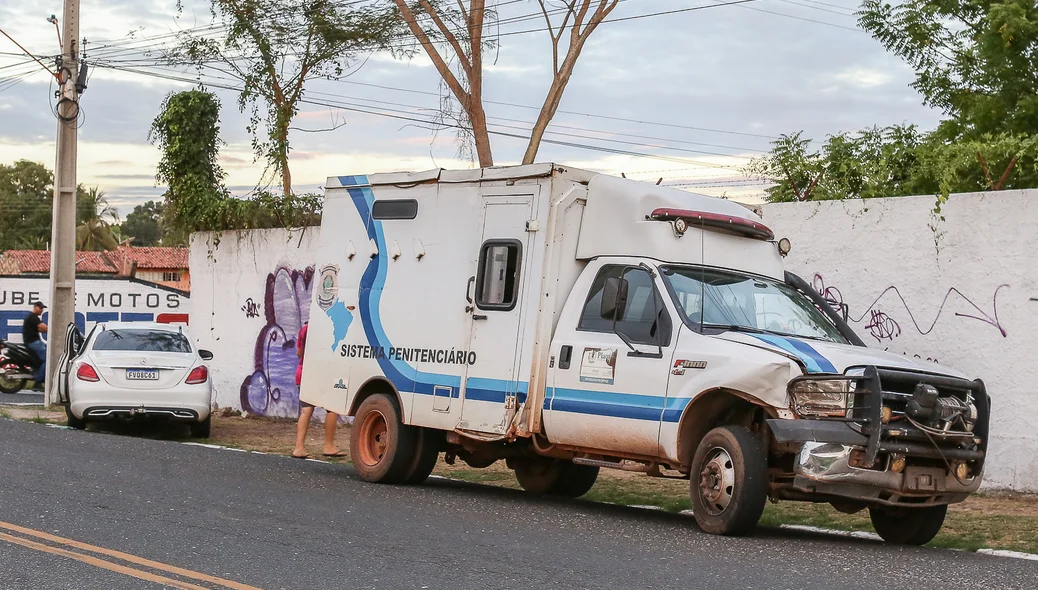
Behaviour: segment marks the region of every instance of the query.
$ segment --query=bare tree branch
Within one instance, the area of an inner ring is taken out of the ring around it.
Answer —
[[[590,36],[618,4],[618,0],[597,0],[597,5],[594,11],[588,14],[596,0],[573,0],[570,5],[563,23],[564,28],[571,14],[573,18],[570,28],[570,38],[567,53],[560,67],[558,63],[558,42],[553,36],[554,76],[537,119],[531,132],[531,136],[523,160],[524,165],[534,162],[546,129],[555,115],[581,52],[587,40]],[[560,27],[558,35],[560,39],[564,29]],[[579,1],[579,8],[575,5]]]

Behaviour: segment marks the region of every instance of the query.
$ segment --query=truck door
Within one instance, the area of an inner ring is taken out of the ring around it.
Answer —
[[[673,354],[674,342],[671,315],[651,272],[646,268],[621,264],[604,264],[589,283],[580,279],[574,289],[582,289],[584,305],[578,311],[568,308],[560,319],[551,349],[554,366],[550,378],[545,422],[548,438],[556,443],[644,456],[658,456],[658,442]],[[625,282],[626,296],[615,300],[615,289],[621,278]],[[603,314],[603,297],[615,301],[615,312]],[[612,283],[614,295],[608,294]]]
[[[527,387],[517,379],[523,340],[522,322],[524,310],[523,299],[529,280],[528,268],[532,259],[526,224],[533,217],[536,205],[536,186],[526,194],[483,194],[484,222],[481,242],[476,258],[475,269],[467,287],[467,308],[471,314],[471,334],[461,419],[458,425],[459,429],[502,434],[506,431],[509,417],[515,410],[517,397]]]

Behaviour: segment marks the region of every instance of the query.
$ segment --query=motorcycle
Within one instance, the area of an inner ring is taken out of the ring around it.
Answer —
[[[40,363],[34,353],[23,345],[10,342],[0,339],[0,392],[11,394],[24,389],[28,381],[33,380],[34,374]]]

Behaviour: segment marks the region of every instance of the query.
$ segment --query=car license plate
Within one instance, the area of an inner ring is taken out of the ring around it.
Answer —
[[[126,376],[127,380],[159,380],[159,373],[157,369],[126,369]]]

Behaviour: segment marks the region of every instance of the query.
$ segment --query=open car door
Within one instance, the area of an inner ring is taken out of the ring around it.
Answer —
[[[82,350],[84,342],[84,338],[82,334],[74,323],[70,322],[67,327],[65,334],[65,351],[59,359],[57,377],[57,391],[58,403],[65,405],[69,404],[68,388],[68,382],[72,361],[79,356]]]

